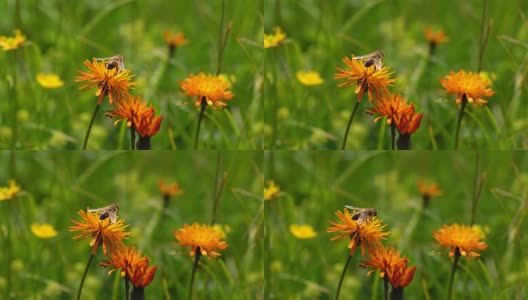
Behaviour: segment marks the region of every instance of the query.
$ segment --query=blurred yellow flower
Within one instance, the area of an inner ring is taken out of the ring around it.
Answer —
[[[309,86],[319,85],[323,83],[324,81],[320,76],[319,72],[313,71],[298,71],[296,74],[296,78],[303,84]]]
[[[268,48],[280,46],[286,38],[286,34],[284,33],[280,27],[274,27],[274,34],[264,34],[264,48]]]
[[[57,236],[58,234],[54,227],[52,225],[48,224],[39,224],[35,223],[31,225],[31,231],[38,237],[44,239],[51,238]]]
[[[3,51],[7,51],[16,49],[20,47],[26,40],[26,36],[22,35],[21,31],[17,29],[18,30],[14,30],[14,32],[15,36],[13,37],[4,36],[0,36],[0,47],[1,47]]]
[[[58,75],[51,73],[47,74],[43,73],[38,73],[37,76],[37,80],[38,82],[42,87],[50,89],[62,87],[64,83],[60,78]]]
[[[280,191],[280,187],[278,185],[277,186],[273,180],[269,180],[268,183],[268,188],[264,188],[264,200],[270,200],[274,198],[278,195]]]
[[[8,182],[8,186],[4,187],[0,187],[0,201],[8,200],[14,198],[20,191],[20,186],[18,186],[14,180],[9,180]]]
[[[317,233],[314,231],[312,226],[305,224],[291,224],[289,228],[291,233],[297,238],[300,239],[308,239],[313,238],[317,236]]]

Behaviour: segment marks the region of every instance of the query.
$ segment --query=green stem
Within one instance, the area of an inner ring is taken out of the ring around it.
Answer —
[[[341,150],[345,150],[345,148],[349,131],[349,130],[355,114],[359,105],[359,101],[356,101],[356,102],[351,114],[346,127],[345,132],[342,143]]]
[[[91,121],[90,120],[89,126],[86,133],[84,141],[82,150],[86,150],[87,145],[91,130],[92,127],[96,116],[100,106],[101,105],[97,104],[92,116]]]
[[[464,116],[464,110],[467,104],[467,101],[465,93],[462,98],[460,111],[457,123],[455,138],[455,145],[454,150],[456,150],[458,149],[459,137],[460,130],[463,114]]]
[[[225,176],[223,177],[221,182],[220,183],[220,190],[217,192],[218,183],[220,171],[221,156],[221,152],[219,151],[218,150],[217,155],[216,174],[215,178],[214,187],[213,210],[212,215],[211,225],[214,225],[216,220],[216,216],[218,204],[219,201],[222,193],[225,181]]]
[[[128,278],[128,275],[126,275],[125,280],[125,300],[129,300],[129,290],[130,290],[129,286],[129,282],[130,282]]]
[[[131,145],[131,150],[135,150],[135,141],[136,139],[135,128],[133,124],[132,125],[130,128]]]
[[[460,251],[458,247],[456,247],[454,256],[454,260],[451,272],[448,290],[448,300],[451,300],[452,298],[452,289],[454,278],[454,276],[456,269],[458,261],[461,255]]]
[[[198,266],[198,262],[200,258],[201,254],[199,247],[198,247],[195,252],[195,260],[193,264],[193,266],[190,283],[189,286],[188,300],[192,300],[193,296],[193,289],[195,274]]]
[[[392,120],[391,125],[391,150],[395,150],[396,149],[395,146],[396,133],[396,129],[394,124],[394,120]]]
[[[385,274],[384,279],[384,299],[387,300],[389,299],[389,293],[388,282],[388,278],[387,274]]]
[[[270,293],[272,285],[271,266],[271,251],[270,232],[271,228],[270,222],[271,224],[270,211],[270,201],[264,201],[264,295],[263,299],[270,299]],[[275,151],[271,151],[272,154]]]
[[[205,99],[205,97],[202,97],[200,104],[200,111],[199,115],[196,129],[195,133],[194,146],[194,150],[198,150],[198,138],[200,130],[200,126],[202,121],[205,109],[207,105],[207,103]]]
[[[94,254],[90,254],[90,256],[84,271],[79,287],[76,299],[79,300],[81,299],[81,294],[85,279],[87,275],[87,273],[92,262],[94,257]]]
[[[221,16],[219,32],[219,46],[218,53],[217,70],[216,75],[220,74],[221,69],[222,59],[224,47],[223,33],[223,29],[225,13],[225,1],[222,1],[222,5]]]
[[[347,260],[344,267],[339,280],[336,293],[335,300],[338,300],[339,298],[339,296],[342,285],[346,272],[347,269],[352,257],[351,255],[348,255]]]

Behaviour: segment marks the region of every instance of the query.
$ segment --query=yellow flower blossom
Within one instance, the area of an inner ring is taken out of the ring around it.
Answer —
[[[313,71],[298,71],[296,74],[296,78],[303,84],[309,86],[319,85],[323,83],[324,81],[320,76],[319,72]]]
[[[50,89],[62,87],[64,83],[60,78],[58,75],[52,73],[48,74],[42,73],[38,73],[36,79],[37,77],[37,81],[42,87]]]
[[[300,239],[310,239],[316,237],[317,235],[312,226],[305,224],[291,224],[289,228],[291,233],[297,238]]]

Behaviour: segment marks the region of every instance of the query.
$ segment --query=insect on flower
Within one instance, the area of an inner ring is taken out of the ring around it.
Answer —
[[[384,56],[383,52],[379,50],[377,50],[373,52],[365,55],[359,56],[353,56],[352,59],[356,59],[358,60],[365,59],[364,67],[369,67],[373,65],[374,63],[376,71],[381,70],[383,65],[382,60]]]
[[[358,226],[365,222],[370,222],[373,218],[377,216],[377,210],[373,208],[359,208],[347,205],[345,205],[346,208],[351,209],[356,211],[357,212],[353,214],[351,218],[356,221],[356,223]]]
[[[115,223],[117,219],[117,215],[119,208],[120,207],[116,204],[114,203],[112,204],[104,207],[92,209],[89,209],[86,211],[94,213],[95,212],[99,212],[99,219],[102,220],[107,219],[105,218],[110,218],[111,223]]]
[[[116,68],[117,72],[120,72],[125,71],[124,61],[124,57],[122,55],[118,54],[110,57],[102,58],[95,58],[96,60],[106,62],[106,68],[109,70]]]

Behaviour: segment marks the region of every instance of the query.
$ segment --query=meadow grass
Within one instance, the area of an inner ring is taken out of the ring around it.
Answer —
[[[481,69],[492,79],[491,87],[495,92],[494,96],[486,98],[488,104],[484,107],[466,107],[460,134],[460,148],[499,149],[526,149],[526,118],[528,111],[522,100],[528,89],[526,82],[527,16],[528,7],[525,2],[475,1],[470,2],[428,1],[266,1],[264,9],[265,33],[272,33],[272,28],[279,25],[288,37],[280,46],[266,49],[266,83],[265,121],[269,126],[265,132],[266,149],[340,149],[347,121],[356,101],[355,87],[343,89],[336,86],[343,81],[333,79],[338,67],[344,68],[343,58],[370,53],[381,49],[385,54],[383,63],[394,71],[395,85],[390,88],[391,93],[399,93],[417,106],[417,112],[424,113],[419,130],[412,137],[412,149],[453,149],[459,108],[455,103],[456,96],[445,93],[439,81],[451,71],[465,70],[475,72]],[[383,120],[374,123],[373,118],[365,113],[365,109],[374,106],[363,97],[350,130],[346,149],[390,149],[390,130]],[[428,59],[429,46],[424,36],[426,26],[445,32],[449,39],[447,43],[438,44],[432,59]],[[296,79],[296,71],[311,70],[321,73],[324,83],[314,86],[305,86]],[[481,47],[481,36],[488,39],[486,47]],[[489,36],[485,35],[491,21],[492,25]],[[483,3],[487,3],[484,15]]]
[[[477,163],[476,152],[436,152],[416,151],[399,153],[370,151],[331,153],[324,151],[276,151],[274,158],[274,173],[270,174],[268,161],[265,175],[266,181],[273,180],[280,186],[280,194],[267,203],[267,232],[270,272],[266,277],[270,282],[270,299],[335,299],[338,282],[349,252],[347,245],[350,240],[330,241],[337,234],[326,233],[330,221],[337,222],[336,211],[342,211],[345,205],[378,209],[377,218],[387,225],[386,231],[390,233],[383,246],[393,246],[410,260],[409,266],[416,266],[413,281],[404,290],[406,299],[447,299],[448,284],[453,261],[448,255],[449,249],[440,248],[431,233],[448,224],[480,225],[486,235],[483,240],[489,247],[480,252],[481,257],[475,260],[460,257],[453,285],[453,299],[522,299],[527,292],[525,283],[528,278],[526,251],[526,233],[522,230],[527,226],[526,213],[526,185],[528,157],[522,152],[481,152]],[[367,277],[367,269],[358,267],[358,262],[367,260],[358,248],[353,256],[345,276],[339,299],[383,299],[383,280],[379,278],[379,270]],[[419,180],[439,185],[443,195],[432,197],[426,209],[422,210],[422,197],[416,185]],[[289,230],[290,224],[308,224],[317,232],[317,237],[306,239],[296,238]],[[475,189],[482,192],[473,202]]]
[[[189,283],[194,258],[189,257],[190,248],[182,248],[172,232],[191,223],[212,224],[213,199],[220,191],[220,183],[225,172],[225,184],[217,205],[214,223],[220,225],[226,233],[225,240],[229,246],[218,259],[200,258],[193,289],[194,299],[257,299],[262,292],[262,234],[263,210],[261,198],[262,184],[262,155],[257,152],[160,152],[149,154],[126,152],[61,151],[35,152],[18,151],[1,153],[1,160],[6,166],[12,154],[15,164],[15,173],[9,173],[7,169],[0,171],[0,178],[14,178],[23,189],[15,199],[0,201],[2,242],[0,280],[1,299],[74,299],[91,250],[88,240],[72,240],[77,233],[68,231],[74,220],[81,221],[78,212],[87,208],[101,207],[116,202],[120,208],[118,216],[124,220],[132,234],[125,244],[135,246],[151,259],[151,265],[158,265],[154,280],[145,290],[146,299],[187,299]],[[81,299],[124,299],[124,282],[117,271],[108,277],[108,269],[98,266],[105,257],[98,249],[85,281]],[[167,183],[178,182],[184,191],[184,195],[172,197],[167,209],[163,210],[163,198],[158,188],[160,179]],[[49,223],[58,231],[58,236],[48,239],[39,239],[30,229],[32,223]]]
[[[176,1],[169,2],[121,0],[109,3],[105,1],[65,1],[45,2],[31,1],[0,2],[0,35],[11,36],[13,30],[20,29],[28,39],[20,49],[0,53],[0,63],[5,67],[0,70],[1,81],[0,97],[5,100],[0,102],[0,149],[80,149],[97,100],[95,90],[79,91],[80,83],[74,82],[79,70],[87,70],[82,63],[95,57],[107,57],[121,53],[125,58],[125,67],[131,71],[137,84],[131,93],[144,99],[154,106],[164,118],[159,133],[152,138],[152,149],[192,149],[198,111],[193,105],[196,100],[188,97],[181,90],[179,81],[199,72],[214,74],[219,70],[231,80],[231,90],[235,96],[226,109],[217,111],[210,107],[206,110],[201,132],[201,149],[262,149],[262,140],[258,129],[262,127],[262,79],[263,59],[261,42],[262,38],[262,2],[225,1],[224,15],[222,20],[222,1],[210,2]],[[130,149],[129,135],[124,124],[115,125],[103,112],[111,109],[106,98],[92,129],[88,149]],[[168,48],[163,35],[165,30],[183,33],[190,43],[176,49],[173,57],[168,60]],[[58,74],[65,85],[57,89],[45,89],[36,82],[36,75],[41,72]],[[224,37],[230,24],[231,30],[222,54],[222,62],[219,68],[219,36]]]

